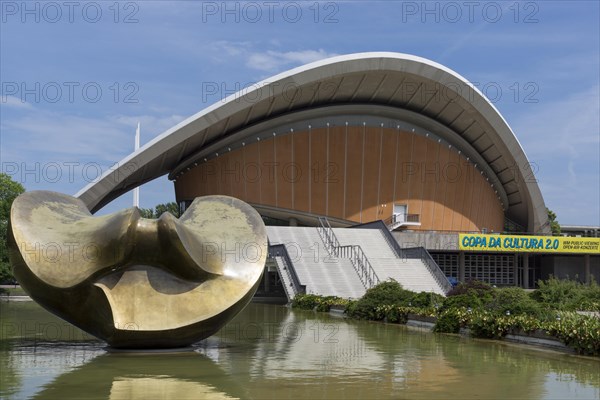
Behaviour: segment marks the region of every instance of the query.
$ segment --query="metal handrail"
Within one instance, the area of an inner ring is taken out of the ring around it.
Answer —
[[[321,226],[317,228],[320,235],[329,254],[336,257],[344,258],[348,258],[355,269],[364,287],[368,289],[380,283],[379,279],[367,257],[360,245],[350,245],[340,246],[339,242],[327,218],[319,217],[319,221]]]
[[[318,231],[325,245],[326,249],[330,255],[337,256],[338,249],[340,246],[339,241],[336,236],[327,218],[319,217],[320,227],[318,227]]]
[[[380,280],[374,270],[365,253],[359,245],[346,245],[338,247],[338,254],[343,258],[349,258],[358,274],[361,281],[367,290],[368,289],[380,283]]]
[[[269,245],[269,257],[273,258],[277,257],[281,258],[284,264],[284,268],[290,280],[294,296],[297,294],[306,294],[306,285],[302,285],[300,282],[286,247],[284,244],[277,244],[275,245]]]
[[[408,259],[420,259],[426,266],[436,281],[440,286],[443,289],[444,293],[448,293],[452,289],[452,285],[446,276],[435,261],[427,251],[422,247],[416,247],[412,248],[407,248],[403,249],[403,255]]]

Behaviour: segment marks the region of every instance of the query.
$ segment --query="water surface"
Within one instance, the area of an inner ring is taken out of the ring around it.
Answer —
[[[34,303],[0,303],[0,397],[10,399],[160,399],[236,398],[311,399],[327,398],[508,399],[600,399],[600,360],[502,343],[435,334],[401,326],[348,320],[323,314],[288,309],[282,306],[251,304],[219,333],[185,351],[150,353],[110,352],[104,344],[50,314]]]

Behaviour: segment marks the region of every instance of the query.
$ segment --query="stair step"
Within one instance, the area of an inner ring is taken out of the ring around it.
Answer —
[[[271,244],[285,244],[301,284],[306,285],[307,293],[353,298],[361,297],[365,293],[365,288],[349,259],[333,257],[326,250],[317,228],[309,227],[276,227],[268,226],[267,230],[269,238]],[[334,232],[341,245],[360,245],[380,280],[384,281],[391,278],[399,282],[405,288],[411,290],[432,292],[443,294],[443,290],[429,271],[426,265],[419,259],[402,259],[398,258],[381,231],[374,229],[335,228]]]

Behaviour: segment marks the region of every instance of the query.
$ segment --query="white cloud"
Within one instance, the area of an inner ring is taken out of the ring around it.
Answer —
[[[283,52],[271,51],[256,53],[252,53],[248,56],[247,65],[252,68],[264,71],[274,71],[286,66],[295,65],[300,65],[339,55],[334,53],[329,53],[322,49],[318,50],[310,50]]]
[[[33,107],[30,103],[26,102],[19,98],[14,96],[8,95],[3,95],[1,98],[0,103],[0,107],[6,106],[7,107],[22,109],[26,109],[30,110],[34,108]]]
[[[142,145],[184,119],[178,115],[153,116],[149,115],[117,115],[94,118],[66,115],[56,112],[40,111],[18,118],[14,117],[2,121],[1,171],[8,173],[23,184],[27,190],[51,190],[69,194],[73,194],[105,172],[113,168],[115,164],[133,151],[135,128],[139,120],[142,127]],[[148,206],[173,200],[172,183],[162,178],[159,183],[149,186],[155,189],[150,193],[144,193],[144,205]],[[109,211],[129,206],[129,198],[117,202]]]
[[[591,152],[597,156],[600,143],[600,126],[599,122],[600,114],[599,99],[600,87],[596,85],[587,90],[552,102],[542,101],[535,107],[529,107],[529,112],[516,120],[516,122],[512,124],[517,135],[521,140],[531,158],[543,158],[568,155],[576,161],[586,161],[576,159]]]
[[[184,117],[177,115],[169,115],[161,117],[147,115],[129,116],[120,115],[97,118],[66,115],[52,112],[31,113],[26,116],[3,121],[2,129],[3,133],[3,150],[10,149],[12,154],[20,154],[25,157],[35,160],[45,159],[50,153],[54,159],[65,161],[93,160],[100,162],[115,162],[133,151],[133,140],[138,120],[142,126],[142,144],[183,120]],[[8,155],[3,151],[3,159]]]
[[[262,42],[217,40],[206,44],[202,49],[202,57],[208,56],[215,64],[228,64],[235,63],[240,61],[248,67],[254,69],[269,73],[278,72],[285,68],[290,68],[327,58],[339,55],[333,52],[329,52],[322,48],[316,49],[309,49],[294,51],[263,50],[264,47],[277,48],[282,46],[277,39],[269,39],[264,46]]]
[[[539,169],[536,174],[547,206],[556,212],[561,222],[567,224],[600,224],[600,127],[599,86],[595,85],[584,91],[553,102],[542,101],[537,107],[530,107],[528,113],[518,119],[512,124],[525,149],[530,161],[537,164]]]

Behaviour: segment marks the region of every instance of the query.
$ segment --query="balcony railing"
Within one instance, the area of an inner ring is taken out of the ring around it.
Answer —
[[[420,226],[420,214],[395,214],[383,221],[390,231],[391,231],[399,227],[406,226]]]

